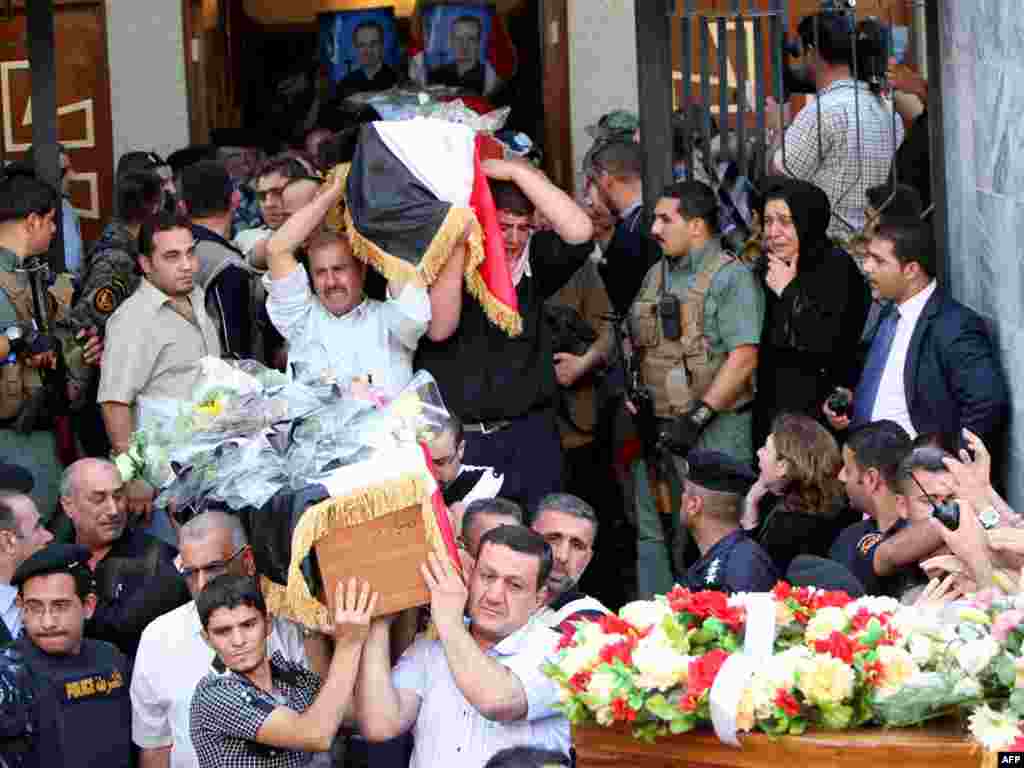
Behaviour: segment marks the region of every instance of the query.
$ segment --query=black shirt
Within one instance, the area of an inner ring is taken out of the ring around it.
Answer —
[[[867,595],[889,596],[899,599],[906,590],[923,580],[920,570],[916,565],[908,565],[885,577],[877,575],[874,568],[874,559],[878,546],[906,527],[909,523],[904,519],[900,519],[884,532],[880,531],[877,521],[869,519],[854,524],[844,529],[835,542],[829,554],[830,558],[847,567],[860,581]]]
[[[486,77],[483,64],[479,62],[464,74],[459,75],[456,63],[446,64],[431,70],[428,75],[428,82],[432,85],[442,85],[462,88],[481,96],[485,95]]]
[[[761,547],[740,530],[736,530],[721,539],[687,570],[684,576],[684,586],[693,591],[706,590],[719,590],[725,592],[761,592],[770,591],[778,581],[778,574],[771,560]]]
[[[511,337],[489,321],[480,305],[468,292],[464,294],[460,323],[454,334],[443,342],[434,342],[425,337],[420,341],[414,362],[416,370],[426,369],[434,376],[448,408],[466,423],[518,418],[533,410],[553,405],[557,391],[549,326],[544,319],[544,301],[559,290],[572,276],[593,250],[592,242],[574,245],[565,242],[550,230],[534,233],[530,242],[532,276],[522,278],[517,288],[519,310],[523,323],[523,331],[518,337]]]
[[[808,514],[790,511],[786,506],[784,499],[771,495],[762,501],[761,508],[771,510],[763,517],[759,527],[749,532],[771,558],[779,573],[784,575],[793,559],[799,555],[812,555],[820,557],[827,557],[830,549],[842,531],[860,519],[861,515],[845,504],[831,512],[829,516],[822,514]]]
[[[340,81],[337,87],[341,99],[359,92],[373,92],[387,90],[398,84],[398,77],[392,68],[384,64],[372,78],[368,78],[364,69],[357,68]]]
[[[191,599],[186,585],[173,562],[177,552],[164,542],[138,530],[129,528],[94,569],[98,600],[94,615],[85,625],[85,636],[112,643],[130,657],[134,657],[143,629],[154,619],[186,603]]]
[[[110,643],[84,639],[79,654],[74,656],[59,656],[43,653],[24,634],[18,644],[30,673],[34,690],[33,717],[38,733],[33,748],[39,760],[25,763],[46,768],[79,768],[83,767],[128,768],[132,765],[130,680],[131,668],[129,660]]]
[[[651,217],[642,205],[617,222],[612,238],[604,253],[604,261],[598,269],[615,312],[623,315],[628,313],[649,269],[662,258],[660,246],[650,237]]]

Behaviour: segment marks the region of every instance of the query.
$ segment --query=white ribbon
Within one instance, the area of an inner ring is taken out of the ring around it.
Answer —
[[[751,593],[744,596],[746,611],[746,625],[743,651],[730,656],[718,672],[709,695],[710,714],[716,735],[721,742],[738,748],[742,747],[737,735],[737,712],[744,689],[759,667],[773,652],[775,633],[775,601],[772,593]]]

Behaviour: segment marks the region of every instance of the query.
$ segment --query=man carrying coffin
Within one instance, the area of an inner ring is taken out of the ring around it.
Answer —
[[[391,279],[386,302],[365,297],[366,264],[357,260],[345,235],[321,227],[326,215],[343,200],[344,182],[337,174],[322,187],[318,196],[288,219],[269,239],[269,277],[263,277],[268,294],[267,309],[272,322],[289,343],[288,363],[308,367],[313,373],[328,370],[343,387],[357,377],[394,395],[412,379],[412,358],[418,343],[431,321],[431,299],[418,275],[403,283]],[[313,279],[295,257],[300,247],[305,249]],[[461,269],[463,260],[451,257],[448,269]],[[441,290],[451,281],[438,280],[434,290]]]

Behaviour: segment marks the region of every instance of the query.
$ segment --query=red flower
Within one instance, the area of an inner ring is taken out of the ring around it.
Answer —
[[[773,593],[777,601],[783,601],[792,595],[792,586],[787,582],[779,580],[773,589]]]
[[[834,607],[845,608],[852,600],[846,592],[840,591],[827,591],[814,594],[812,600],[812,607],[816,610],[826,607]]]
[[[860,631],[866,629],[872,618],[877,618],[881,626],[887,626],[891,617],[887,613],[873,614],[866,608],[861,608],[851,619],[851,627],[853,631]]]
[[[581,671],[572,676],[568,682],[569,687],[576,693],[583,693],[589,684],[592,674],[590,671]]]
[[[630,640],[626,640],[604,646],[601,650],[599,656],[601,661],[605,663],[612,664],[616,658],[621,660],[623,664],[627,665],[631,664],[631,652],[634,646],[634,642]]]
[[[669,604],[673,611],[678,612],[688,611],[690,602],[691,594],[689,590],[676,585],[666,596]]]
[[[613,614],[605,614],[597,621],[601,627],[602,631],[606,634],[636,635],[637,631],[632,625]]]
[[[713,616],[717,618],[728,612],[727,598],[724,593],[715,591],[703,591],[691,594],[690,605],[686,610],[702,620]]]
[[[698,709],[700,700],[700,694],[687,694],[679,701],[678,708],[683,712],[693,712]]]
[[[796,698],[788,691],[780,687],[774,700],[774,704],[785,713],[787,717],[793,718],[800,713],[800,705]]]
[[[612,701],[613,715],[614,719],[629,722],[634,722],[637,716],[637,711],[631,708],[626,700],[621,697]]]
[[[1017,739],[1008,747],[1006,747],[1004,751],[1017,752],[1024,752],[1024,733],[1019,733]]]
[[[815,649],[816,653],[828,654],[848,664],[853,664],[853,655],[862,650],[862,646],[855,640],[838,631],[833,631],[827,639],[815,641]]]
[[[572,645],[574,641],[574,637],[576,630],[575,624],[571,624],[563,626],[560,640],[557,647],[557,650],[561,650]]]
[[[720,669],[730,654],[722,649],[715,649],[690,662],[688,669],[688,682],[687,691],[688,695],[698,696],[711,687]]]
[[[865,682],[869,687],[878,687],[883,681],[885,676],[884,667],[880,661],[865,663],[863,667],[863,674]]]

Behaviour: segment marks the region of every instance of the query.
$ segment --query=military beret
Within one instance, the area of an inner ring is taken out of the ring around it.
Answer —
[[[707,450],[693,450],[686,456],[687,472],[687,479],[694,484],[711,491],[746,495],[757,479],[757,475],[750,466],[722,452]]]
[[[20,465],[10,463],[0,462],[0,490],[16,491],[23,494],[29,494],[33,490],[34,484],[34,480],[30,471]]]
[[[842,564],[830,559],[809,555],[799,555],[793,559],[785,575],[788,582],[797,587],[812,586],[832,591],[843,591],[855,598],[864,596],[864,588],[854,574]]]
[[[71,573],[73,569],[79,566],[87,566],[90,556],[90,551],[85,547],[80,545],[57,543],[51,543],[30,556],[17,568],[11,581],[12,586],[19,587],[31,577],[56,573]]]

